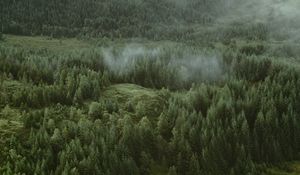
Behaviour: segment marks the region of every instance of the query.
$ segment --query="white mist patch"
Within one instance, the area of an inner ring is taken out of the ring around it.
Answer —
[[[244,0],[235,0],[235,3],[231,3],[230,5],[231,7],[227,14],[228,16],[233,15],[237,18],[243,19],[247,18],[255,20],[261,20],[263,21],[270,20],[270,17],[275,18],[271,20],[280,20],[281,18],[290,19],[294,19],[299,17],[300,15],[300,10],[299,12],[300,5],[300,1],[298,0],[250,0],[252,1]]]
[[[218,58],[215,54],[215,56],[206,56],[194,55],[192,56],[188,56],[182,59],[178,59],[173,62],[172,64],[176,65],[179,69],[179,74],[181,78],[183,81],[187,81],[192,80],[190,81],[203,80],[216,81],[221,79],[222,77],[223,79],[223,66],[222,59]]]
[[[110,70],[116,73],[120,73],[122,74],[132,70],[133,69],[135,64],[136,64],[137,59],[145,59],[146,57],[149,59],[153,58],[159,55],[160,51],[159,48],[155,49],[148,49],[144,47],[138,45],[132,44],[130,44],[121,49],[111,48],[103,48],[102,51],[104,57],[104,61]]]
[[[235,3],[230,3],[226,13],[221,17],[217,19],[217,23],[221,26],[230,26],[233,24],[253,25],[258,24],[263,24],[268,28],[268,32],[271,36],[280,40],[291,40],[295,41],[300,40],[300,0],[237,0],[233,0]]]
[[[178,79],[178,80],[183,82],[192,81],[196,82],[203,81],[216,81],[220,80],[224,78],[223,74],[224,74],[222,58],[216,54],[205,54],[199,53],[194,50],[190,53],[188,50],[179,48],[180,47],[172,48],[162,48],[158,47],[154,48],[149,48],[136,44],[130,44],[122,48],[103,48],[102,50],[104,58],[104,61],[109,70],[119,75],[126,74],[131,72],[138,68],[136,66],[144,66],[144,69],[151,72],[154,66],[161,69],[167,69],[172,70]]]

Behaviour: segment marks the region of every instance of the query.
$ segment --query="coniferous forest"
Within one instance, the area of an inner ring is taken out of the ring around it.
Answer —
[[[220,175],[291,175],[300,174],[300,11],[300,1],[294,0],[95,0],[0,0],[0,174],[7,175]]]

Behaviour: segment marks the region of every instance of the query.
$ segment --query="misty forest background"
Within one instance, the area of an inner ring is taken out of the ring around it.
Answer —
[[[294,0],[99,0],[0,0],[0,174],[7,175],[85,175],[89,174],[126,175],[142,174],[195,175],[201,174],[216,175],[226,175],[259,174],[274,175],[300,173],[300,120],[300,6],[300,1]]]

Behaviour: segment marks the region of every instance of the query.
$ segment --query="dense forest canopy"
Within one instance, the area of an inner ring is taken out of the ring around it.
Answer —
[[[293,0],[124,0],[0,0],[0,9],[0,174],[7,175],[83,175],[87,174],[102,175],[152,174],[185,175],[224,175],[259,174],[271,175],[299,173],[300,147],[300,14],[300,1]]]
[[[56,37],[67,36],[75,36],[79,34],[93,36],[112,36],[116,37],[120,36],[130,37],[135,36],[154,35],[148,30],[155,30],[155,25],[167,25],[181,23],[210,22],[218,14],[215,9],[221,8],[218,0],[206,1],[190,0],[183,2],[175,0],[86,0],[73,0],[53,1],[41,0],[37,1],[29,0],[3,0],[1,6],[1,16],[2,30],[6,33],[33,35],[40,34],[58,36]]]
[[[174,0],[77,0],[50,1],[42,0],[37,1],[31,0],[2,0],[0,5],[1,9],[1,31],[5,33],[23,35],[46,35],[56,37],[72,37],[76,36],[95,37],[111,37],[115,38],[124,37],[144,37],[157,40],[174,38],[179,39],[186,39],[187,35],[196,32],[195,28],[212,25],[221,33],[225,32],[221,28],[250,27],[246,25],[254,26],[259,24],[273,31],[277,30],[284,30],[288,29],[289,33],[299,29],[299,18],[300,14],[297,10],[300,6],[297,0],[254,0],[250,1],[242,0],[188,0],[184,1]],[[286,31],[280,31],[280,35],[286,34]]]

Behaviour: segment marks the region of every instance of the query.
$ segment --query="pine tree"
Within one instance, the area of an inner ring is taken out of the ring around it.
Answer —
[[[4,38],[2,32],[0,30],[0,42],[4,40]]]
[[[265,141],[264,140],[265,129],[264,125],[265,121],[264,114],[261,112],[259,112],[257,118],[257,120],[255,122],[254,130],[255,144],[256,142],[255,149],[255,156],[256,160],[260,161],[263,160],[264,155],[263,154],[263,146]]]
[[[145,151],[149,151],[152,155],[156,153],[155,144],[155,139],[152,127],[151,125],[152,125],[148,118],[147,117],[143,117],[139,123],[138,127],[139,131],[140,139],[141,137],[141,142]]]
[[[15,173],[14,174],[12,168],[11,170],[11,165],[9,161],[8,161],[3,169],[4,169],[4,175],[14,175]]]
[[[199,162],[197,156],[194,154],[193,154],[190,160],[188,173],[186,174],[191,175],[199,175],[201,174],[200,169]]]
[[[177,175],[176,167],[175,166],[172,166],[169,168],[168,175]]]
[[[53,147],[53,150],[57,152],[62,148],[64,141],[61,133],[59,129],[57,128],[56,128],[53,133],[52,138],[51,136],[50,141]]]
[[[161,114],[158,119],[157,128],[159,133],[164,139],[168,140],[170,138],[171,132],[169,128],[170,128],[167,117],[163,114],[165,113],[161,113]]]
[[[143,151],[141,154],[140,159],[140,163],[141,165],[139,167],[141,175],[142,174],[148,175],[152,172],[150,170],[151,166],[150,168],[151,164],[151,160],[150,155],[149,155]]]
[[[103,115],[104,111],[104,106],[100,103],[96,102],[92,102],[89,107],[88,115],[90,116],[94,119],[101,119]]]

